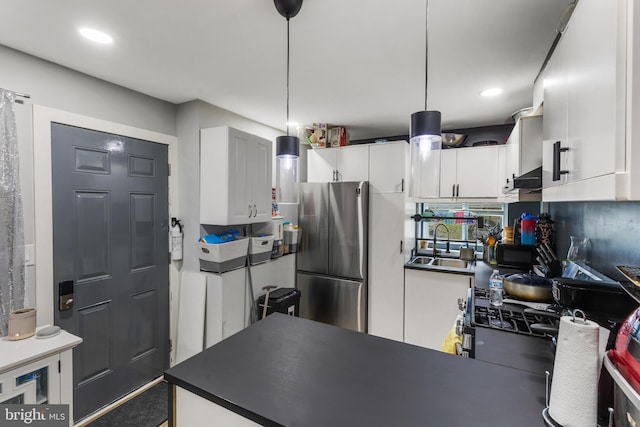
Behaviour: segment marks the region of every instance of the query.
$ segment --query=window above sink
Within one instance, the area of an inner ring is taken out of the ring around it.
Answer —
[[[424,216],[447,217],[447,219],[424,220],[416,223],[415,235],[416,239],[416,254],[431,255],[433,250],[434,231],[439,224],[444,224],[449,232],[449,253],[441,253],[443,257],[458,258],[460,247],[474,246],[477,252],[483,248],[480,239],[483,230],[487,230],[495,226],[501,228],[506,222],[506,212],[504,203],[416,203],[416,212]],[[445,252],[446,248],[447,233],[443,227],[438,227],[436,247],[438,251]],[[482,217],[484,224],[484,228],[478,229],[477,222],[464,219],[471,217]]]

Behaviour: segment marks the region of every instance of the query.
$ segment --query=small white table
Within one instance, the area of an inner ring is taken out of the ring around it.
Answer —
[[[38,338],[34,336],[23,340],[11,341],[6,337],[0,338],[0,404],[69,404],[69,425],[73,427],[73,388],[72,349],[83,341],[80,338],[63,330],[59,334],[50,338]]]

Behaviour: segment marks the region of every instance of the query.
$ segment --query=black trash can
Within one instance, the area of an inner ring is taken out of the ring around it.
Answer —
[[[269,292],[269,300],[267,306],[267,315],[276,312],[298,317],[299,317],[300,303],[300,299],[301,293],[299,289],[293,288],[279,288]],[[258,314],[258,319],[262,319],[266,294],[259,297],[257,306]]]

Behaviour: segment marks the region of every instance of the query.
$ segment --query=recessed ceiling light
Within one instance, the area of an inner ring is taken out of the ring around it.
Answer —
[[[78,30],[81,35],[87,39],[94,42],[102,44],[110,44],[113,42],[113,38],[109,35],[101,31],[95,29],[83,27]]]
[[[483,90],[481,93],[482,96],[489,97],[496,96],[502,93],[502,89],[500,88],[488,88],[490,89]]]

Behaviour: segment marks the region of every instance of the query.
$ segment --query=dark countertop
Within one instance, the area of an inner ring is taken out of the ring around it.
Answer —
[[[355,425],[378,426],[540,426],[544,425],[541,415],[544,404],[545,376],[478,360],[473,360],[302,319],[276,313],[166,371],[164,376],[168,381],[263,425],[304,426],[338,426]]]

